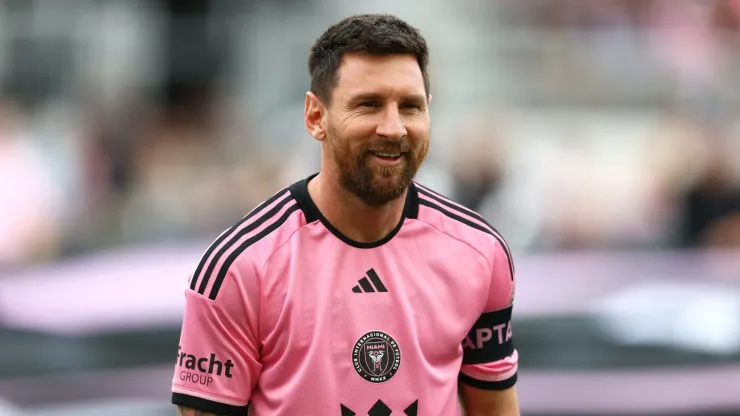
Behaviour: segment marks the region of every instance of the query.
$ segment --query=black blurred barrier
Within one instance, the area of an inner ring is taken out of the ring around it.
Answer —
[[[593,319],[581,316],[559,316],[557,317],[521,318],[515,321],[515,343],[520,355],[520,367],[524,370],[571,370],[598,371],[616,369],[655,369],[740,364],[740,349],[730,353],[716,354],[668,346],[621,346],[606,337]],[[177,345],[179,338],[179,328],[168,327],[136,331],[112,332],[75,336],[55,335],[5,329],[0,331],[0,351],[12,351],[13,353],[0,355],[0,380],[18,377],[55,375],[73,372],[82,372],[174,364],[177,353]]]
[[[136,397],[147,393],[147,398],[166,400],[173,371],[179,336],[179,327],[166,327],[153,329],[103,333],[80,336],[61,336],[5,329],[0,332],[0,350],[14,353],[0,355],[0,395],[20,405],[35,406],[62,401],[93,400],[112,396]],[[677,377],[682,377],[682,369],[715,368],[740,364],[740,350],[721,355],[666,346],[621,346],[607,338],[594,320],[583,316],[559,316],[555,317],[521,318],[515,321],[517,347],[520,353],[521,384],[529,383],[527,374],[536,373],[590,374],[602,376],[605,381],[613,374],[626,370],[640,372],[670,371]],[[720,409],[704,406],[700,411],[682,412],[647,412],[639,414],[708,415],[740,415],[740,409]],[[538,411],[524,415],[560,416],[567,413]],[[67,386],[65,391],[49,392],[50,386],[57,386],[61,383]]]

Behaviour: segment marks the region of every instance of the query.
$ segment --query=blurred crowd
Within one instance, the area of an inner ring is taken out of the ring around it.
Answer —
[[[506,2],[463,1],[454,7],[443,1],[413,1],[399,14],[421,28],[432,44],[434,150],[418,179],[485,215],[518,250],[627,249],[740,246],[740,80],[740,0],[529,0]],[[305,63],[311,41],[327,24],[350,12],[379,11],[332,1],[174,1],[82,0],[62,6],[48,0],[0,1],[0,268],[20,267],[110,247],[187,238],[212,238],[278,189],[318,169],[318,147],[302,129],[302,96],[308,87]],[[476,55],[476,60],[460,61],[455,57]],[[470,37],[454,31],[464,26]]]

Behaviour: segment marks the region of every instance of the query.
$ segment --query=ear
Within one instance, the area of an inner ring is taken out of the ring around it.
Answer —
[[[427,105],[430,105],[432,101],[432,95],[430,94],[428,94],[427,103]]]
[[[324,118],[326,113],[326,109],[320,99],[313,93],[309,91],[306,95],[304,111],[304,119],[306,128],[310,135],[317,140],[322,141],[326,139],[326,133],[323,124]]]

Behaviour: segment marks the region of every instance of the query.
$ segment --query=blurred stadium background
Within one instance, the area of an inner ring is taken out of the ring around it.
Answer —
[[[518,265],[516,341],[521,354],[520,395],[523,415],[740,415],[740,0],[421,0],[360,2],[353,0],[0,0],[0,416],[125,415],[173,415],[169,397],[185,284],[203,250],[217,234],[279,188],[318,170],[319,146],[303,131],[302,106],[308,83],[306,60],[310,44],[328,25],[354,12],[392,12],[420,28],[432,47],[433,152],[418,179],[485,215],[508,239]]]

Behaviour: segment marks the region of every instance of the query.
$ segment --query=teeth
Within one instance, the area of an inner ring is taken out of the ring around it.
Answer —
[[[389,153],[373,152],[377,155],[383,157],[388,157],[392,158],[399,157],[400,155],[400,153]]]

